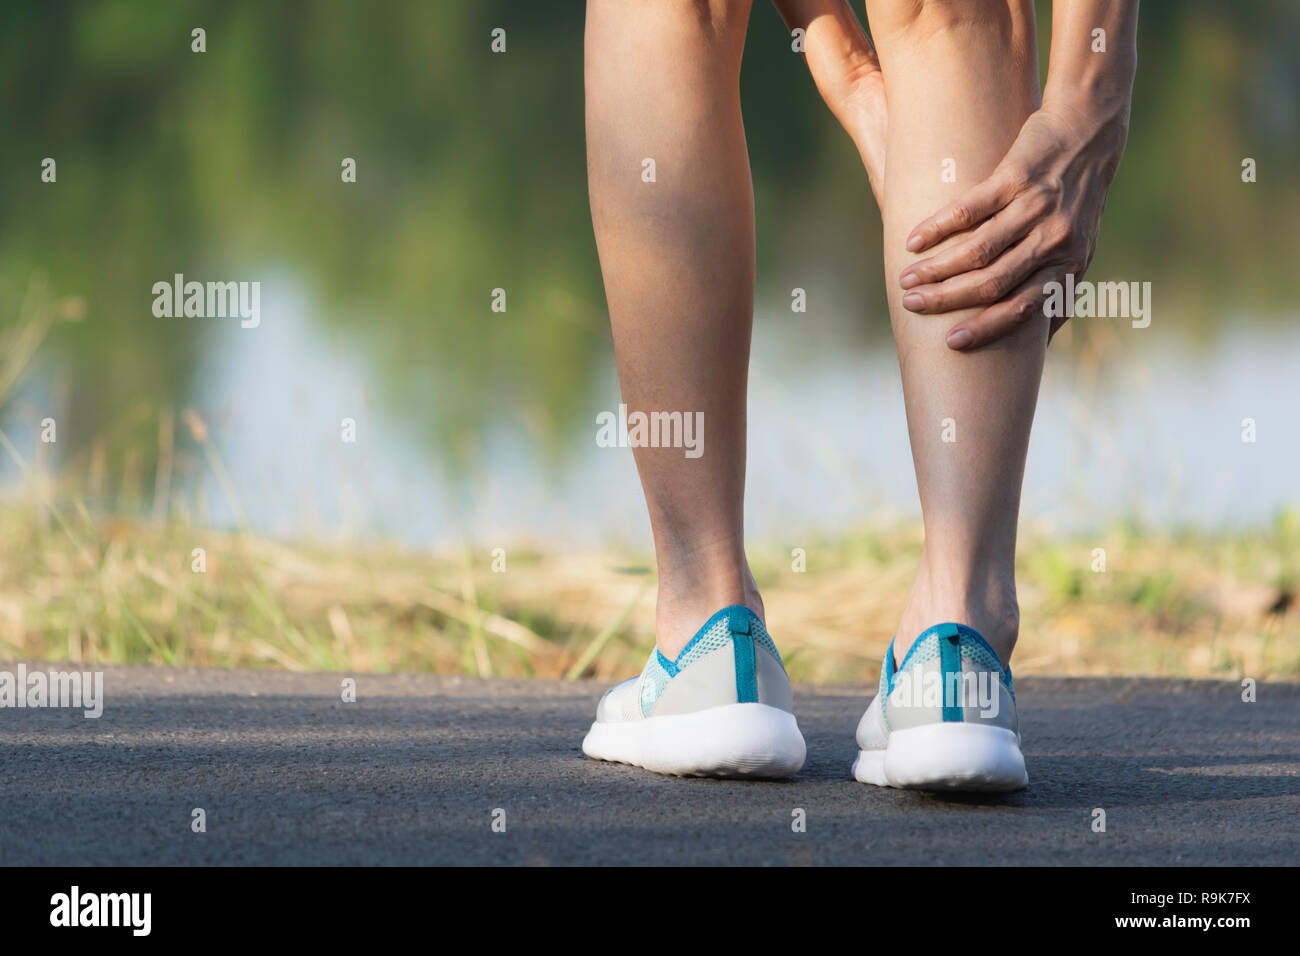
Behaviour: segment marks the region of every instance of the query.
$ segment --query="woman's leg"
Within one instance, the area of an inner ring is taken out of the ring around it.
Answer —
[[[917,223],[991,173],[1039,101],[1032,0],[961,0],[957,2],[868,1],[868,18],[885,79],[889,126],[885,175],[884,254],[892,325],[900,361],[910,437],[924,520],[925,545],[921,565],[897,634],[896,655],[899,659],[922,630],[941,622],[965,623],[982,633],[1006,663],[1017,637],[1018,615],[1014,578],[1015,539],[1024,462],[1048,336],[1047,320],[1025,323],[1017,333],[972,354],[948,349],[944,335],[965,313],[930,316],[906,311],[897,277],[916,256],[904,250],[907,235]]]
[[[585,45],[586,117],[590,200],[611,322],[622,395],[629,411],[703,413],[703,455],[687,458],[682,448],[636,448],[635,457],[650,514],[659,571],[657,644],[670,659],[716,609],[743,603],[762,616],[762,606],[743,552],[746,394],[755,266],[753,197],[737,86],[751,0],[588,0]]]

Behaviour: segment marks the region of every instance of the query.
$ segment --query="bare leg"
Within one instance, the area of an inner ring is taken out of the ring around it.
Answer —
[[[1015,540],[1023,469],[1048,335],[1047,320],[1026,322],[1016,334],[967,355],[947,349],[944,332],[967,314],[919,315],[905,310],[896,278],[907,263],[920,257],[904,251],[908,233],[918,222],[990,173],[1039,101],[1031,0],[963,0],[957,3],[868,0],[868,17],[884,76],[889,113],[883,221],[891,319],[900,361],[910,437],[924,520],[925,544],[921,565],[897,634],[896,655],[900,658],[922,630],[947,620],[968,624],[984,634],[1005,663],[1017,638],[1018,616],[1014,577]]]
[[[671,658],[713,611],[730,604],[746,604],[762,617],[763,608],[743,551],[746,395],[755,267],[753,197],[737,86],[751,0],[588,0],[585,67],[589,186],[593,219],[609,308],[623,399],[630,411],[704,413],[704,455],[688,459],[681,448],[636,448],[635,456],[652,523],[659,574],[657,644]],[[643,180],[646,159],[654,161],[654,182]]]

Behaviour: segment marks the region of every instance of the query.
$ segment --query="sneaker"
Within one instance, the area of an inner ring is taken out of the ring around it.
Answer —
[[[805,762],[806,747],[792,711],[792,689],[778,651],[760,619],[746,607],[738,605],[722,609],[712,616],[672,661],[655,648],[640,676],[620,683],[605,693],[598,705],[596,719],[583,742],[583,751],[592,758],[636,765],[655,772],[678,775],[782,777],[795,773]]]
[[[879,689],[860,722],[855,735],[860,751],[852,769],[855,780],[865,783],[911,789],[1007,792],[1022,789],[1029,783],[1020,746],[1019,724],[1012,676],[983,637],[970,626],[946,622],[924,631],[895,669],[892,641],[883,665]]]

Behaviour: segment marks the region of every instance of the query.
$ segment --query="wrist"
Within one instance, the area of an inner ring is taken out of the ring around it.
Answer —
[[[1058,116],[1071,128],[1086,138],[1091,138],[1098,133],[1111,132],[1118,136],[1121,146],[1127,134],[1131,102],[1131,83],[1117,86],[1112,79],[1104,82],[1063,83],[1054,88],[1050,81],[1043,94],[1042,108],[1047,113]]]
[[[1043,105],[1066,109],[1079,116],[1095,118],[1098,123],[1104,123],[1120,116],[1127,117],[1130,106],[1136,63],[1110,60],[1103,64],[1087,61],[1074,67],[1050,70],[1043,94]]]

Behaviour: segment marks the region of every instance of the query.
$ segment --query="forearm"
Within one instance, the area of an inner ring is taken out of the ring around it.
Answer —
[[[857,146],[878,202],[881,197],[887,116],[883,82],[876,53],[862,26],[846,0],[772,0],[791,31],[802,28],[804,57],[812,78],[823,100]]]
[[[962,320],[948,331],[948,347],[960,350],[979,348],[1008,335],[1042,315],[1044,283],[1066,274],[1083,275],[1091,261],[1106,197],[1126,144],[1136,61],[1137,0],[1054,0],[1049,69],[1041,107],[1030,115],[993,173],[915,227],[906,242],[913,254],[939,248],[938,252],[908,265],[899,283],[908,292],[903,306],[910,311],[941,314],[985,307],[979,314]],[[970,234],[943,249],[939,244],[962,233]],[[886,74],[891,64],[881,51]],[[1053,330],[1064,320],[1053,320]]]
[[[857,21],[845,0],[773,0],[773,4],[789,29],[802,28],[806,31],[818,18],[829,15],[838,21],[844,22],[845,17]]]
[[[842,96],[844,91],[841,87],[856,78],[861,72],[879,68],[874,52],[859,21],[846,0],[773,0],[774,5],[790,30],[801,29],[805,32],[803,48],[811,72],[822,94],[828,98]]]
[[[1048,77],[1043,94],[1044,104],[1105,116],[1127,116],[1137,64],[1136,40],[1139,0],[1054,0]],[[1098,49],[1104,41],[1104,51]]]

